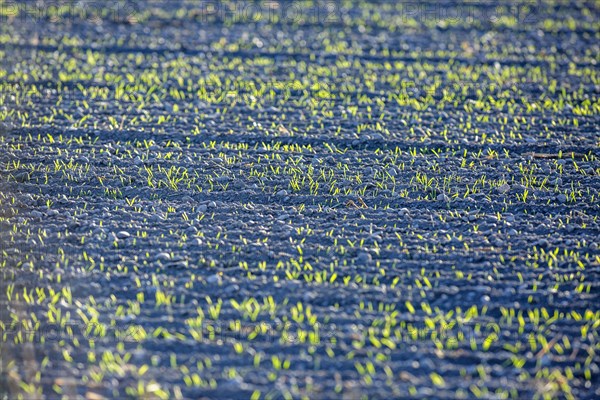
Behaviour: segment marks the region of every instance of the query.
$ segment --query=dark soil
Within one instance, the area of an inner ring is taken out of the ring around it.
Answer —
[[[596,2],[511,2],[503,6],[469,3],[305,2],[256,4],[208,2],[129,2],[56,6],[0,2],[0,189],[1,394],[6,398],[69,397],[302,398],[600,398],[600,249],[600,121],[599,10]]]

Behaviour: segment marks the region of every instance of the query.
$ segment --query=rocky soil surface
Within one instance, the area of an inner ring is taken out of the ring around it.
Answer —
[[[64,5],[0,2],[0,323],[2,368],[0,391],[7,398],[23,397],[278,398],[600,398],[600,201],[600,137],[599,10],[597,2],[436,3],[338,2],[144,2],[68,3]]]

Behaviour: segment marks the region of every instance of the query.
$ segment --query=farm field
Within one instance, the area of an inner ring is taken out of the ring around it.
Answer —
[[[595,399],[600,397],[600,4],[595,1],[434,2],[334,1],[259,2],[215,1],[0,2],[0,399],[31,398],[390,399],[395,398]]]

